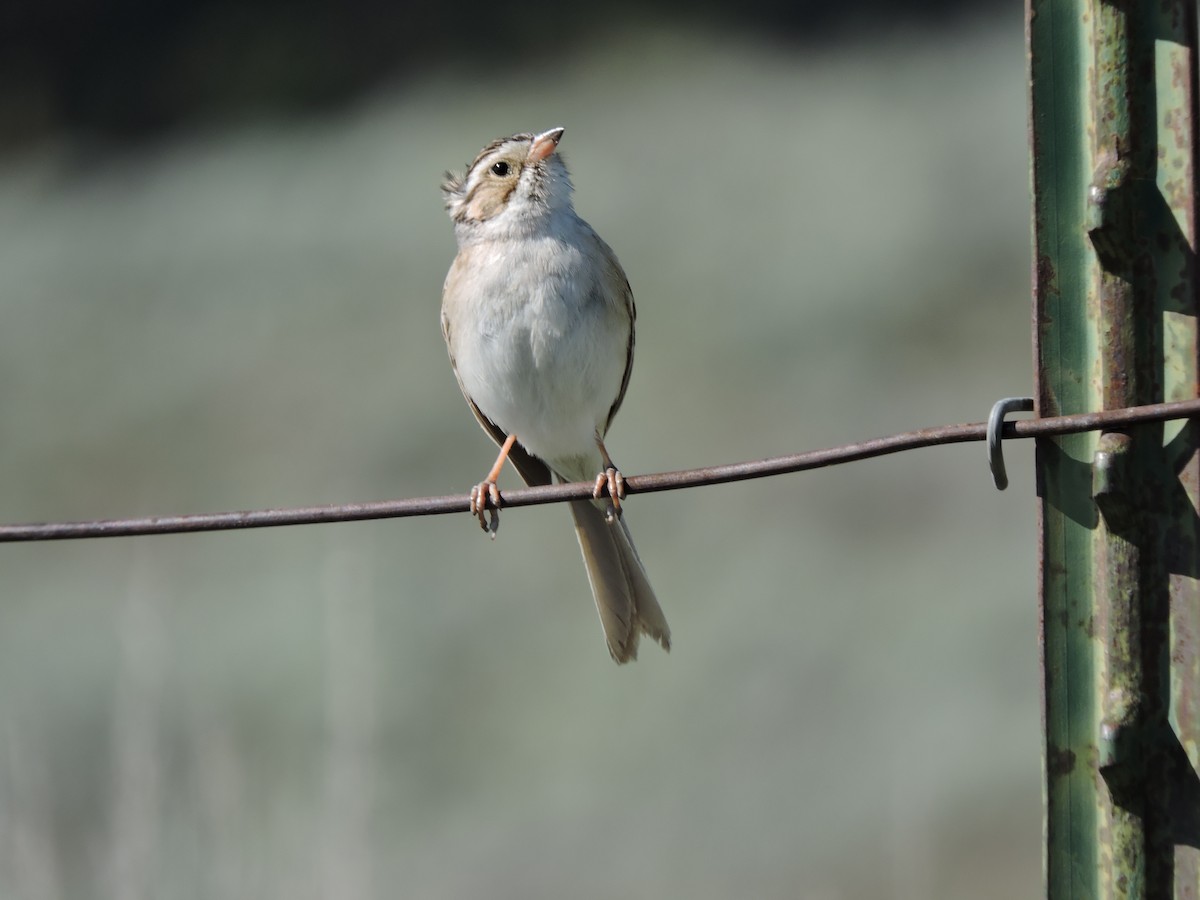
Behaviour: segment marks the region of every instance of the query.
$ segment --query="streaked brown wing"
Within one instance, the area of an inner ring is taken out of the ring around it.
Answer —
[[[605,424],[605,434],[610,426],[623,401],[631,376],[635,344],[636,320],[636,306],[629,281],[610,247],[597,237],[604,252],[605,260],[608,264],[606,274],[607,278],[617,291],[628,312],[629,328],[625,359],[625,367],[619,391],[609,411]]]

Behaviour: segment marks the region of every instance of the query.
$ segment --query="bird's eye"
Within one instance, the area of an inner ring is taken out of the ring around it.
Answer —
[[[503,177],[509,175],[510,167],[507,162],[502,161],[494,164],[491,168],[491,172],[500,177]]]

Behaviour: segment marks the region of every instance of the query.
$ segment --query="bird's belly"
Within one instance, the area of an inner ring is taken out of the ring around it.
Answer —
[[[593,436],[603,430],[623,380],[629,331],[622,333],[621,321],[602,304],[569,304],[555,299],[537,298],[506,310],[490,310],[480,317],[480,330],[464,337],[455,359],[464,388],[485,416],[508,434],[513,434],[533,454],[549,462],[584,457],[590,470],[599,459]]]

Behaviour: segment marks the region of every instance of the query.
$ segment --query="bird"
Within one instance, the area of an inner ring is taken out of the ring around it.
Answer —
[[[632,370],[636,311],[630,284],[612,248],[574,211],[572,181],[558,148],[565,129],[558,127],[538,133],[520,133],[490,141],[461,175],[448,171],[442,189],[458,248],[443,284],[441,328],[459,386],[478,422],[501,449],[494,465],[472,490],[470,508],[484,530],[495,537],[501,501],[497,481],[507,458],[528,486],[593,480],[593,499],[569,502],[588,579],[611,657],[620,665],[636,658],[642,633],[670,651],[671,633],[623,516],[624,480],[605,447],[604,438],[624,398]]]

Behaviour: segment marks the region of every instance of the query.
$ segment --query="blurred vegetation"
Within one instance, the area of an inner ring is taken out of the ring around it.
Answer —
[[[900,26],[945,24],[946,18],[1002,8],[998,0],[856,0],[852,3],[791,2],[756,0],[734,4],[712,1],[657,0],[653,3],[559,4],[538,10],[464,0],[449,6],[429,3],[328,0],[188,0],[166,3],[143,0],[97,3],[74,0],[13,0],[0,8],[0,150],[22,146],[32,140],[69,134],[98,144],[163,135],[193,123],[243,119],[266,113],[309,113],[340,107],[385,81],[404,83],[434,68],[464,68],[501,81],[535,60],[541,65],[566,63],[599,36],[631,34],[647,19],[685,21],[692,27],[733,30],[797,46],[812,46],[835,35],[892,30]]]
[[[1040,773],[1034,501],[1029,447],[1009,448],[1010,491],[993,490],[979,445],[930,450],[768,481],[632,498],[626,514],[676,637],[670,657],[646,646],[638,663],[618,670],[608,659],[565,510],[510,510],[494,543],[467,516],[204,535],[0,547],[0,896],[19,898],[523,897],[1000,898],[1035,895],[1040,885]],[[498,134],[562,124],[580,210],[619,253],[639,300],[638,360],[608,447],[627,472],[657,471],[825,446],[925,425],[982,419],[996,397],[1025,392],[1030,380],[1025,72],[1019,9],[999,17],[793,46],[761,34],[651,25],[583,40],[553,59],[528,53],[499,79],[483,66],[425,68],[323,115],[204,125],[79,167],[66,139],[45,141],[0,164],[0,509],[12,521],[247,508],[462,492],[494,452],[459,396],[438,331],[439,287],[455,248],[438,192],[439,177]],[[450,26],[425,33],[452,43]]]

